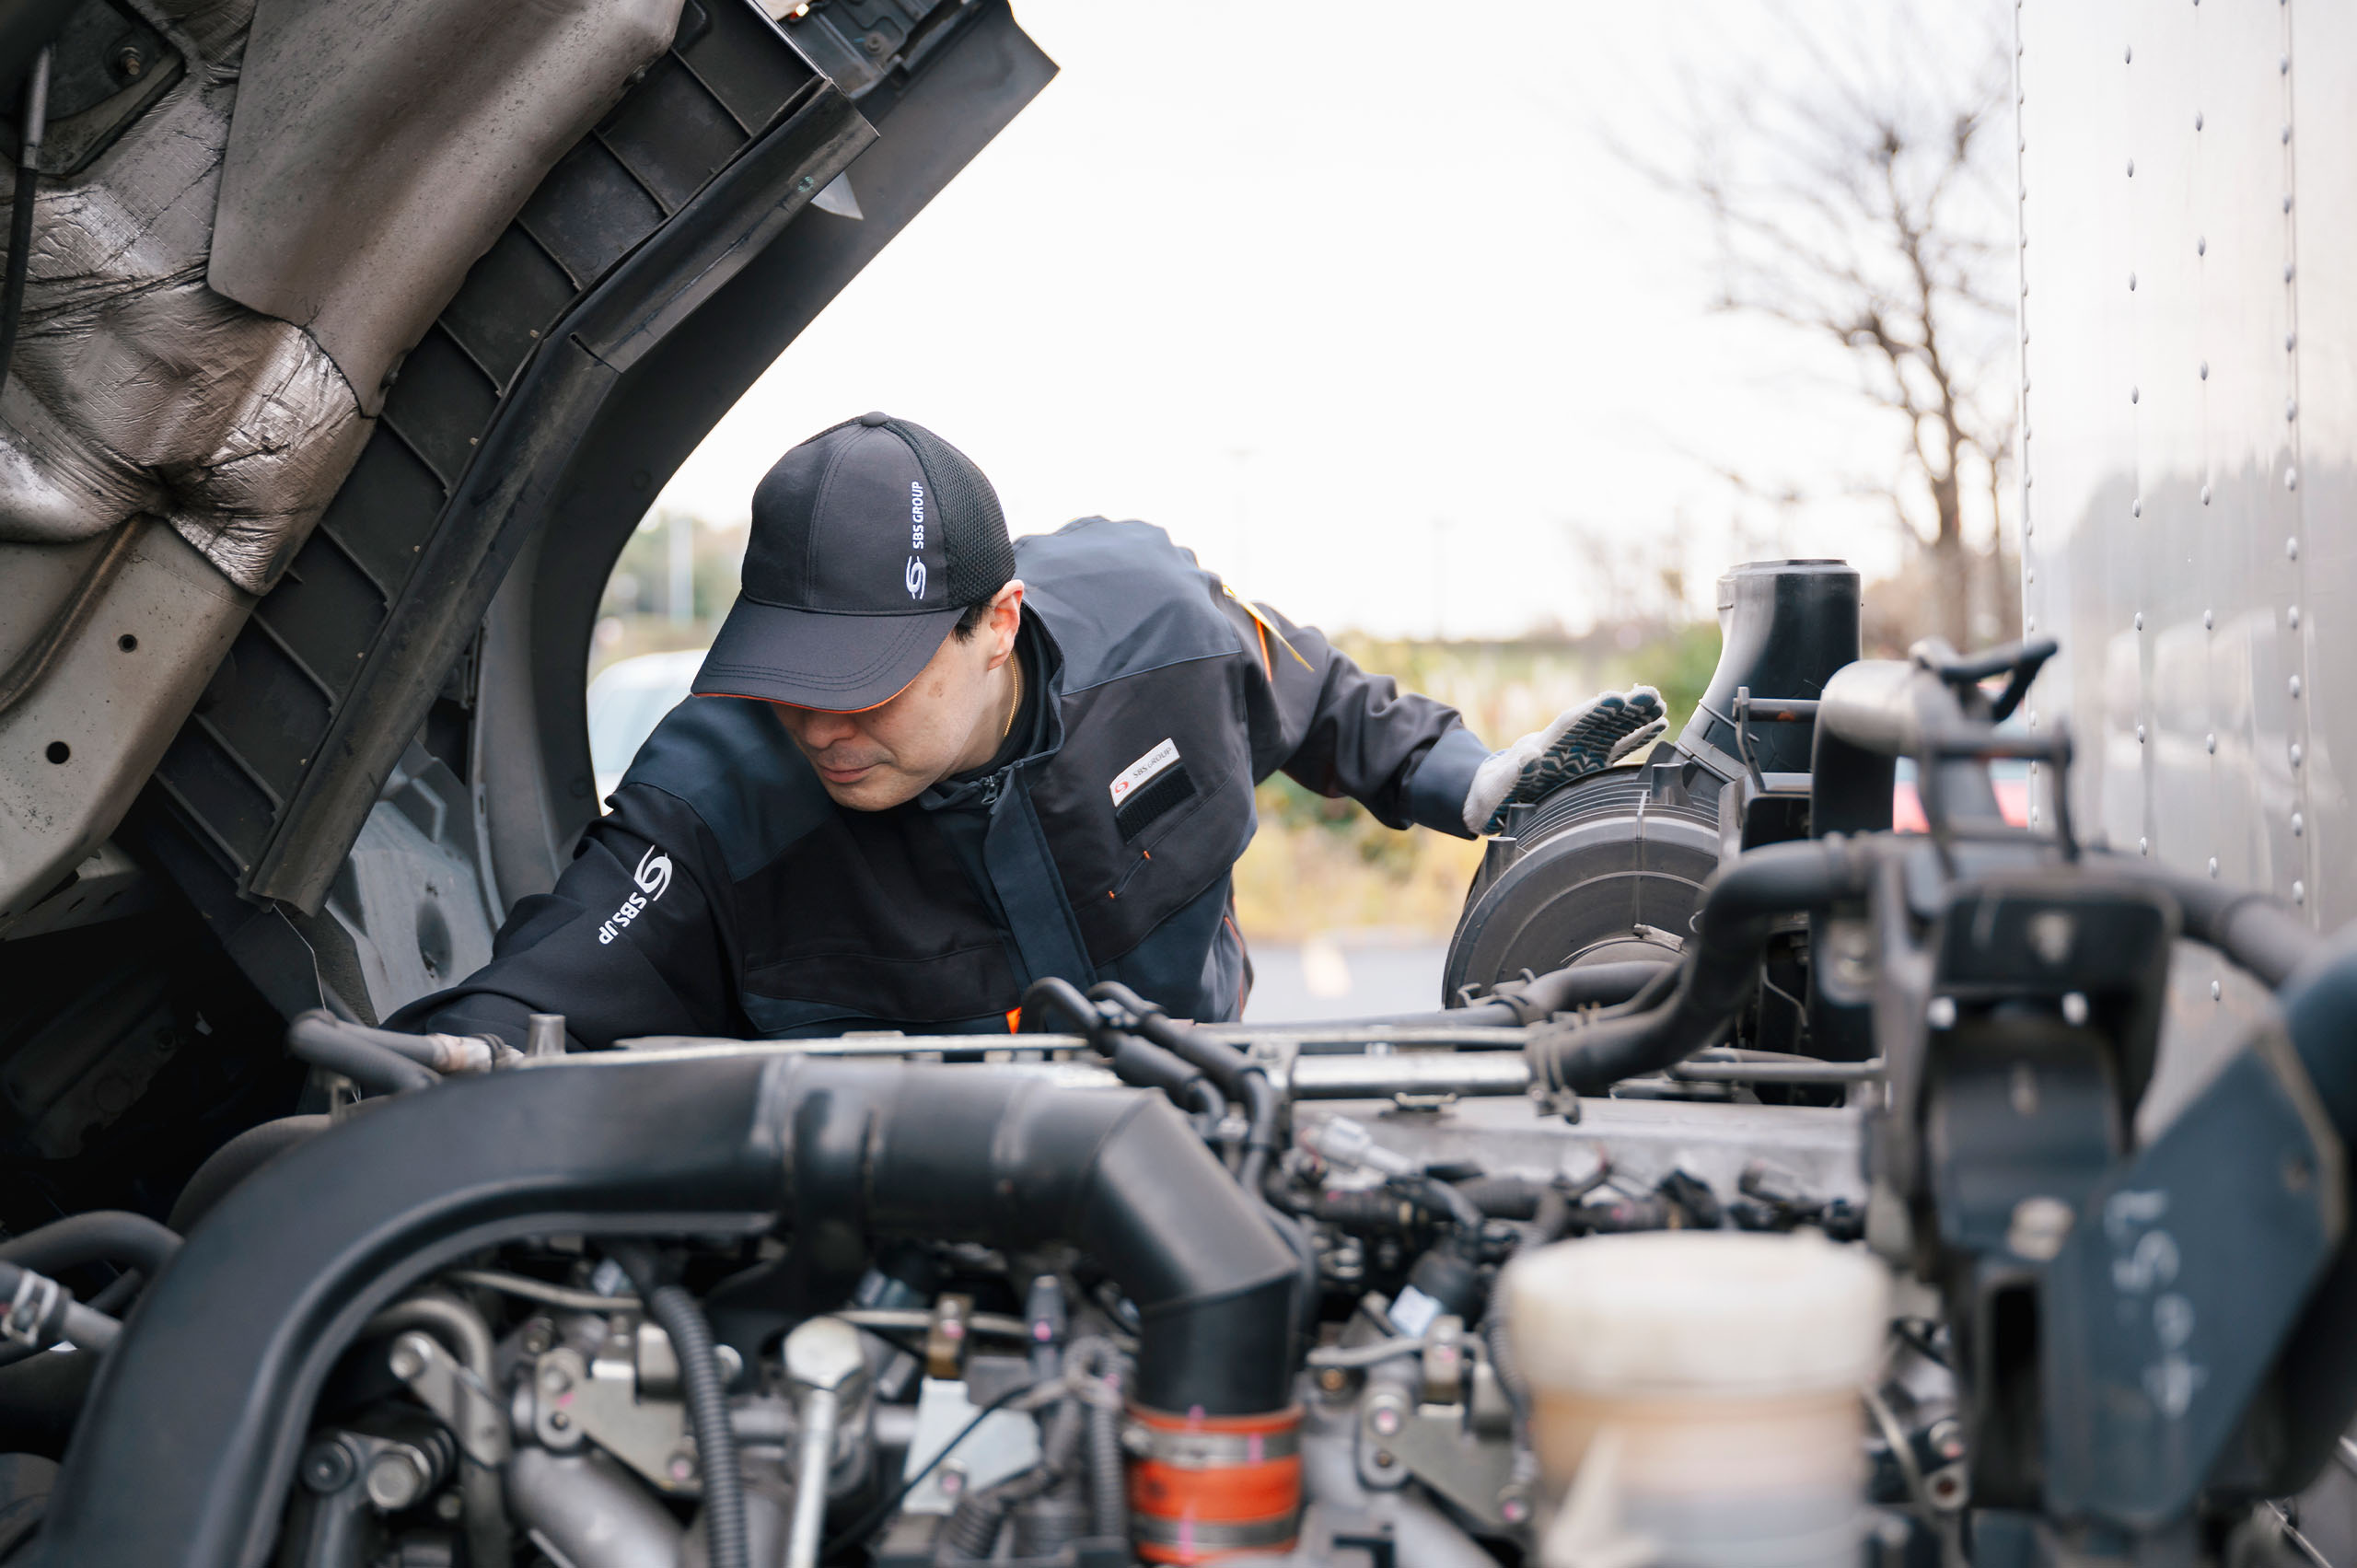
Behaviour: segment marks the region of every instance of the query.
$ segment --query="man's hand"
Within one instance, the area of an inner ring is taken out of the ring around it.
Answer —
[[[1498,831],[1507,805],[1538,800],[1564,784],[1609,766],[1663,734],[1666,724],[1658,692],[1641,685],[1624,693],[1608,692],[1562,714],[1544,730],[1533,733],[1492,754],[1479,767],[1464,807],[1463,819],[1469,831],[1483,835]]]

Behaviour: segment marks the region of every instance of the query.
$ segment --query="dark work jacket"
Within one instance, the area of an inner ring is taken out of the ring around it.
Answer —
[[[691,696],[655,729],[552,893],[521,900],[497,938],[493,961],[456,988],[402,1008],[391,1027],[497,1035],[521,1046],[529,1012],[562,1013],[576,1047],[663,1033],[776,1038],[885,1028],[917,1032],[1003,1031],[1032,980],[1121,981],[1181,1018],[1234,1019],[1249,987],[1246,952],[1232,918],[1231,869],[1254,832],[1253,784],[1280,768],[1321,795],[1353,797],[1392,828],[1416,822],[1463,836],[1462,805],[1485,749],[1450,708],[1362,671],[1316,633],[1238,600],[1155,527],[1092,517],[1015,545],[1039,687],[1035,749],[994,772],[944,782],[897,808],[867,813],[836,806],[766,703]]]

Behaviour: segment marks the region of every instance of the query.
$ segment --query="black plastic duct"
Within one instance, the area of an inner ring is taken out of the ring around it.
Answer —
[[[44,1568],[95,1563],[242,1568],[266,1560],[312,1405],[331,1365],[368,1316],[455,1257],[528,1234],[751,1233],[791,1223],[796,1246],[853,1247],[876,1235],[918,1236],[1019,1246],[1060,1238],[1086,1249],[1111,1272],[1142,1314],[1136,1399],[1160,1408],[1232,1415],[1280,1409],[1290,1400],[1293,1257],[1167,1102],[1132,1092],[1060,1088],[1036,1078],[951,1068],[830,1062],[753,1051],[686,1060],[580,1057],[464,1080],[385,1102],[274,1160],[230,1192],[193,1232],[103,1362],[31,1561]]]
[[[1704,743],[1731,758],[1738,756],[1733,708],[1740,688],[1758,700],[1817,699],[1832,672],[1860,657],[1861,583],[1858,572],[1842,561],[1820,559],[1752,563],[1737,566],[1719,582],[1719,608],[1724,646],[1712,680],[1678,745],[1692,752]],[[1751,761],[1763,772],[1803,772],[1809,769],[1813,730],[1808,724],[1754,723],[1749,726]]]

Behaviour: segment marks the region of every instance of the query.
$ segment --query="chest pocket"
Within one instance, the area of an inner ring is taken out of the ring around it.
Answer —
[[[1101,966],[1119,958],[1225,875],[1248,839],[1252,823],[1252,785],[1243,701],[1231,660],[1212,657],[1167,667],[1095,687],[1066,700],[1064,746],[1030,792],[1094,964]]]
[[[1173,738],[1167,738],[1116,777],[1108,790],[1114,799],[1114,819],[1122,842],[1133,845],[1155,822],[1198,796],[1194,780]]]

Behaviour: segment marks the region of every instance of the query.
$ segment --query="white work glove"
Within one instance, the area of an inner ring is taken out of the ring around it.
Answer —
[[[1461,814],[1468,830],[1478,835],[1497,832],[1507,805],[1538,800],[1570,781],[1609,766],[1663,734],[1666,723],[1658,691],[1640,685],[1623,693],[1606,692],[1559,715],[1546,729],[1527,736],[1492,754],[1478,768]]]

